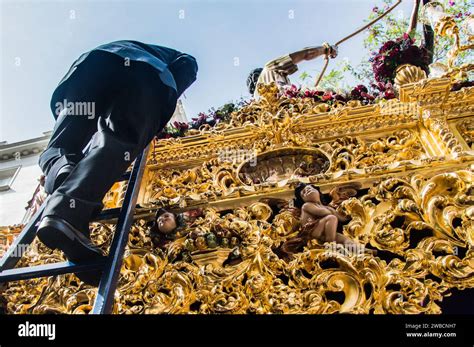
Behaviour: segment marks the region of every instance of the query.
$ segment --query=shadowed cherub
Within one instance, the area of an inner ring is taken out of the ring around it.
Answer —
[[[295,196],[294,203],[295,207],[301,209],[300,221],[301,225],[301,230],[297,237],[291,238],[282,244],[281,249],[287,256],[301,251],[310,239],[314,239],[323,242],[335,242],[342,245],[347,249],[363,250],[368,252],[374,254],[375,252],[354,241],[350,238],[338,232],[337,231],[339,223],[349,222],[350,218],[342,215],[333,208],[327,204],[322,202],[322,196],[318,188],[310,184],[299,183],[295,190]]]

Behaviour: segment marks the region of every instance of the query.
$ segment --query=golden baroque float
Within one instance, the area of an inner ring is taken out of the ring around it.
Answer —
[[[274,85],[266,86],[261,90],[262,99],[233,114],[232,120],[215,128],[204,128],[184,138],[160,140],[153,143],[140,193],[137,218],[131,230],[116,297],[114,313],[441,313],[440,302],[453,291],[474,288],[474,162],[473,135],[474,87],[450,92],[454,79],[437,78],[401,85],[399,99],[363,107],[355,102],[330,106],[303,99],[278,98]],[[299,221],[292,212],[291,202],[297,182],[313,183],[332,198],[331,205],[352,218],[341,230],[347,236],[378,251],[377,255],[350,252],[334,244],[320,244],[312,240],[289,260],[279,256],[278,247],[299,232]],[[1,294],[4,310],[9,313],[89,313],[97,289],[83,284],[73,274],[4,284]],[[163,207],[179,212],[201,208],[202,214],[164,248],[156,247],[151,238],[147,211]],[[63,255],[57,251],[51,252],[36,240],[18,266],[35,265],[60,261]],[[92,239],[107,252],[115,226],[105,223],[93,223]],[[124,186],[116,186],[106,197],[106,207],[113,207],[120,203]],[[4,228],[0,237],[4,244],[14,236],[18,228]]]

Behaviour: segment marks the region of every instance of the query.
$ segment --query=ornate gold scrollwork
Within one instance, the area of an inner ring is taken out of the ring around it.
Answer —
[[[137,221],[132,228],[119,282],[115,313],[389,313],[440,313],[439,303],[451,288],[474,288],[474,212],[473,171],[463,170],[436,175],[430,178],[419,175],[387,179],[375,185],[365,194],[345,200],[339,206],[340,211],[352,216],[352,220],[343,229],[344,233],[364,244],[370,244],[382,251],[399,255],[391,259],[365,253],[348,253],[332,244],[319,245],[310,243],[288,263],[277,255],[278,246],[294,234],[299,228],[299,221],[285,204],[276,211],[263,201],[221,213],[209,207],[193,224],[186,234],[163,249],[155,248],[151,242],[148,224],[143,220]],[[2,293],[8,302],[7,311],[14,313],[89,313],[96,290],[78,281],[73,274],[53,278],[14,282]],[[61,260],[61,253],[48,251],[41,243],[35,242],[22,264],[44,263]],[[106,250],[109,246],[113,227],[103,224],[94,224],[92,236],[94,241]]]
[[[203,207],[203,214],[161,249],[154,245],[147,220],[137,219],[131,229],[116,296],[114,313],[441,313],[440,302],[455,288],[461,290],[474,287],[474,204],[472,136],[472,112],[474,104],[474,87],[450,93],[453,80],[445,78],[427,80],[400,86],[401,99],[374,105],[362,106],[355,102],[331,106],[302,98],[291,99],[279,96],[274,85],[261,89],[261,100],[249,104],[233,114],[230,122],[216,129],[202,128],[183,138],[156,141],[150,154],[139,200],[140,206],[192,209],[194,205]],[[352,219],[339,230],[346,236],[363,245],[378,249],[378,254],[349,252],[335,244],[321,244],[311,240],[291,259],[284,258],[279,251],[282,245],[302,230],[296,210],[290,203],[297,181],[316,184],[333,199],[330,205]],[[96,290],[70,275],[7,283],[0,291],[1,307],[8,313],[63,313],[88,314],[93,304]],[[17,266],[31,266],[65,260],[60,252],[48,250],[36,239]],[[91,226],[91,239],[105,251],[110,247],[114,225],[94,222]],[[0,228],[0,244],[10,243],[22,227]],[[119,205],[123,187],[115,187],[103,202],[110,207]],[[256,158],[256,166],[249,165]]]

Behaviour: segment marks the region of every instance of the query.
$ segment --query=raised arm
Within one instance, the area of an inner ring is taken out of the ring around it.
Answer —
[[[346,222],[351,218],[343,216],[330,206],[326,206],[322,207],[308,202],[302,205],[302,211],[307,213],[315,217],[323,217],[327,215],[331,215],[331,214],[337,217],[338,221],[342,222]]]
[[[298,51],[291,53],[290,56],[294,64],[297,64],[304,60],[311,60],[319,56],[327,54],[332,58],[335,58],[337,55],[337,46],[331,46],[326,44],[322,46],[312,47],[308,47]]]
[[[302,207],[302,211],[307,213],[313,216],[314,217],[323,217],[332,213],[327,209],[323,207],[317,205],[313,203],[307,202],[305,203],[304,203]]]
[[[335,209],[330,206],[326,206],[337,218],[340,222],[346,222],[350,220],[351,219],[347,216],[344,216],[341,214]]]

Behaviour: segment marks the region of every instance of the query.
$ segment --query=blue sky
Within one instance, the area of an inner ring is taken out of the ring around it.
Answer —
[[[246,89],[245,81],[249,71],[276,57],[308,46],[319,45],[324,41],[334,42],[361,26],[375,5],[382,6],[382,0],[188,0],[179,1],[163,0],[81,1],[1,0],[0,69],[0,141],[14,142],[38,136],[54,127],[54,121],[48,106],[52,92],[73,61],[82,53],[106,42],[122,39],[132,39],[171,47],[195,56],[199,65],[198,79],[186,92],[183,102],[189,119],[213,106],[217,107],[229,101],[249,96]],[[339,57],[331,63],[336,64],[338,59],[348,58],[352,63],[358,63],[365,55],[362,33],[339,47]],[[305,71],[315,76],[322,68],[322,59],[300,64],[299,71],[291,78],[296,81],[300,73]],[[395,11],[406,16],[411,12],[412,1],[405,0]]]

